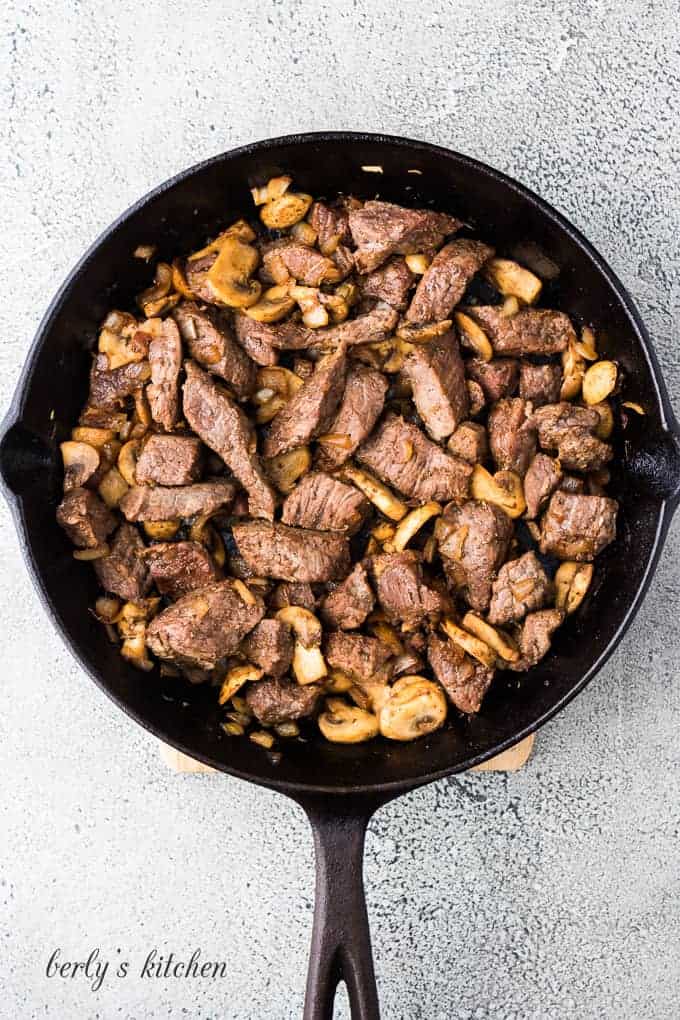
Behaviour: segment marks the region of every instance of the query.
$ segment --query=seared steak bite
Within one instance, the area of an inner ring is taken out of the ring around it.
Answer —
[[[254,319],[242,312],[237,312],[234,318],[235,336],[237,341],[252,360],[257,364],[264,367],[275,366],[278,362],[278,352],[271,342],[271,327]]]
[[[480,384],[472,378],[467,378],[466,383],[469,400],[469,411],[470,417],[474,418],[484,409],[486,402],[485,393]]]
[[[576,342],[576,335],[568,316],[562,312],[545,309],[526,308],[509,317],[503,315],[500,306],[473,306],[465,309],[466,313],[482,327],[492,344],[495,353],[517,357],[530,354],[550,355],[563,352],[570,342]]]
[[[543,518],[540,548],[543,553],[550,553],[563,560],[590,561],[616,537],[616,518],[618,507],[616,500],[607,497],[575,494],[558,491],[552,496],[546,513]]]
[[[394,257],[379,268],[366,275],[361,282],[361,292],[364,298],[373,298],[385,302],[396,309],[401,310],[406,309],[408,293],[416,278],[402,257]]]
[[[313,472],[306,475],[284,501],[281,520],[284,524],[324,531],[342,531],[352,534],[357,531],[369,509],[369,503],[360,491],[322,472]]]
[[[450,453],[472,464],[481,463],[488,457],[489,453],[487,433],[483,425],[469,421],[464,421],[456,429],[448,440],[447,447]]]
[[[430,342],[416,346],[404,361],[403,375],[411,384],[413,401],[430,435],[437,440],[443,440],[452,433],[469,412],[469,402],[465,379],[464,368],[457,337],[452,331]]]
[[[497,571],[504,561],[513,532],[513,521],[500,509],[492,504],[474,500],[470,500],[461,507],[449,504],[435,526],[435,532],[446,575],[453,588],[477,611],[486,611],[491,597],[491,587]]]
[[[487,401],[492,404],[503,398],[512,396],[517,390],[519,374],[519,364],[517,360],[509,358],[494,358],[489,362],[473,359],[467,362],[465,367],[469,378],[480,385]]]
[[[218,580],[219,574],[210,554],[200,543],[192,541],[180,541],[178,542],[156,543],[148,547],[144,553],[146,565],[160,594],[165,595],[174,600]]]
[[[264,453],[266,457],[272,457],[305,444],[320,434],[327,432],[334,419],[344,391],[347,368],[346,348],[342,344],[335,352],[324,357],[318,364],[313,375],[302,386],[275,417],[264,442]]]
[[[234,338],[232,328],[224,313],[216,309],[201,308],[195,302],[183,301],[174,311],[174,316],[191,356],[213,374],[220,376],[238,399],[245,399],[254,391],[256,380],[256,369],[254,363]]]
[[[325,282],[337,282],[341,275],[337,266],[331,259],[324,256],[316,249],[303,243],[284,241],[269,245],[263,255],[263,277],[273,283],[280,282],[279,275],[281,268],[301,284],[311,287],[318,287]]]
[[[534,421],[538,431],[539,443],[545,449],[556,450],[562,466],[572,470],[587,472],[599,469],[612,458],[613,452],[611,446],[597,438],[594,434],[600,420],[598,413],[593,408],[577,406],[567,402],[549,404],[537,409],[534,415]]]
[[[520,374],[519,393],[522,398],[531,402],[534,407],[558,402],[562,383],[562,371],[560,365],[551,363],[538,365],[522,361],[520,367]]]
[[[143,386],[151,376],[151,369],[148,361],[132,362],[113,369],[108,369],[108,356],[99,354],[94,360],[90,376],[90,382],[89,403],[95,407],[105,409],[113,409],[120,406],[125,399]]]
[[[531,417],[531,406],[519,397],[499,401],[494,407],[489,415],[488,426],[490,450],[499,470],[511,470],[523,477],[536,450],[536,432]]]
[[[479,241],[464,239],[457,239],[445,245],[436,255],[419,282],[414,296],[406,314],[408,320],[414,322],[427,322],[447,319],[454,308],[462,298],[471,279],[494,253],[494,249]]]
[[[558,461],[542,453],[538,453],[532,460],[524,478],[524,494],[527,507],[526,516],[531,519],[537,517],[550,496],[560,485],[563,475]]]
[[[218,252],[214,251],[195,259],[187,258],[184,267],[185,277],[190,290],[201,300],[213,304],[217,303],[217,299],[207,279],[207,274],[216,260]]]
[[[196,480],[200,475],[202,466],[201,443],[196,437],[188,436],[153,434],[145,443],[136,464],[135,475],[138,484],[153,484],[170,486],[187,485]]]
[[[135,601],[144,597],[148,591],[151,581],[144,558],[145,547],[137,528],[122,521],[111,543],[111,551],[108,556],[94,561],[95,572],[103,589],[127,601]]]
[[[312,204],[308,218],[309,223],[317,233],[317,240],[320,250],[324,253],[329,254],[336,249],[338,245],[351,243],[352,239],[349,227],[347,203],[335,203],[331,205],[321,201],[317,201]],[[362,203],[356,202],[356,207],[360,208]]]
[[[288,527],[282,524],[270,524],[263,521],[253,521],[233,525],[233,536],[240,553],[255,576],[299,582],[322,582],[341,579],[347,575],[350,567],[349,547],[347,538],[339,533]]]
[[[238,406],[226,393],[219,389],[212,378],[192,362],[187,362],[183,398],[184,414],[191,428],[211,449],[221,457],[247,492],[249,499],[249,509],[252,516],[273,519],[276,502],[273,490],[265,477],[255,449],[255,438],[252,425]]]
[[[310,331],[311,335],[307,346],[330,350],[344,343],[349,347],[360,344],[381,342],[387,338],[396,326],[398,319],[398,311],[385,302],[378,301],[372,309],[342,323]]]
[[[325,623],[332,628],[344,630],[354,629],[360,627],[374,608],[375,601],[365,568],[359,561],[346,579],[339,584],[337,588],[326,597],[322,604],[321,611]]]
[[[166,318],[162,323],[157,335],[151,340],[149,347],[149,359],[151,380],[145,389],[152,418],[158,425],[169,431],[176,425],[179,414],[179,375],[182,364],[182,352],[180,335],[175,322],[170,318]]]
[[[336,631],[327,635],[324,649],[327,662],[330,667],[348,674],[359,681],[367,681],[380,674],[385,675],[384,666],[392,656],[392,648],[375,638]]]
[[[426,616],[445,611],[449,608],[448,599],[438,591],[430,587],[424,582],[421,562],[417,553],[409,551],[398,553],[379,554],[372,558],[371,567],[377,598],[388,617],[411,626],[421,623]]]
[[[348,369],[345,390],[336,416],[329,426],[328,433],[344,438],[338,443],[320,441],[318,449],[318,462],[320,467],[329,470],[340,466],[351,457],[359,445],[370,435],[376,422],[382,411],[388,386],[387,380],[383,374],[375,370],[359,364],[351,364]]]
[[[432,500],[448,500],[463,501],[467,497],[472,470],[471,465],[444,452],[439,446],[427,439],[420,429],[391,412],[370,438],[357,449],[357,459],[382,479],[406,495],[423,501]]]
[[[116,519],[99,497],[92,491],[84,488],[76,487],[66,493],[56,512],[57,520],[66,533],[71,542],[78,548],[94,548],[102,545],[116,526]]]
[[[228,505],[234,497],[235,489],[233,482],[222,479],[183,486],[165,487],[161,486],[151,487],[144,485],[130,487],[121,500],[119,508],[128,521],[158,521],[189,518],[202,513],[208,513]]]
[[[367,273],[381,265],[392,254],[410,254],[437,247],[441,244],[445,236],[454,233],[462,226],[461,222],[450,216],[429,210],[413,210],[387,202],[371,200],[358,209],[351,210],[349,214],[349,225],[353,240],[357,247],[355,254],[355,265],[360,273]]]
[[[274,726],[290,720],[295,720],[313,715],[318,707],[324,689],[316,684],[302,686],[286,680],[271,678],[250,685],[246,692],[246,700],[249,707],[261,725]]]
[[[242,643],[241,650],[248,660],[258,666],[268,675],[275,678],[281,677],[287,673],[292,661],[294,649],[294,641],[289,625],[280,620],[272,619],[262,619],[248,635]]]
[[[530,551],[518,558],[503,565],[492,585],[492,596],[488,615],[489,623],[496,625],[504,625],[521,620],[528,613],[539,609],[549,601],[553,592],[553,585],[543,569],[534,552]]]
[[[559,610],[552,608],[532,613],[526,616],[520,631],[519,642],[520,659],[513,663],[509,663],[507,668],[513,671],[519,672],[527,670],[538,663],[548,652],[554,631],[559,627],[564,618],[564,614]]]
[[[454,642],[444,639],[433,633],[429,636],[427,650],[429,662],[436,678],[443,688],[452,704],[460,711],[467,714],[474,714],[479,711],[483,699],[494,677],[494,670],[471,658]]]
[[[225,657],[235,652],[243,638],[260,620],[264,614],[264,603],[252,592],[252,603],[246,602],[230,580],[213,583],[187,594],[157,616],[149,625],[146,632],[147,643],[154,654],[160,658],[181,665],[211,670]]]
[[[296,605],[314,611],[316,607],[317,600],[311,587],[308,583],[297,582],[280,582],[274,589],[268,599],[268,604],[273,611],[292,605]]]

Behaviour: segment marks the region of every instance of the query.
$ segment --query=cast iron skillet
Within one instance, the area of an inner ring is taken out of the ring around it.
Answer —
[[[407,790],[478,764],[537,729],[580,692],[611,654],[631,622],[649,584],[680,494],[680,436],[646,329],[624,287],[589,243],[557,212],[531,192],[495,170],[459,154],[420,142],[378,135],[327,133],[278,138],[250,145],[213,158],[181,174],[144,197],[105,232],[76,266],[51,304],[34,341],[0,439],[0,471],[24,555],[44,604],[87,673],[124,711],[163,740],[218,769],[284,793],[303,805],[313,826],[317,865],[316,903],[305,1011],[305,1020],[330,1020],[337,982],[346,980],[354,1020],[375,1020],[379,1013],[362,879],[362,852],[367,821],[378,807]],[[251,742],[226,739],[219,728],[214,693],[134,671],[122,660],[88,610],[95,597],[94,573],[72,558],[70,546],[55,521],[62,476],[58,445],[68,435],[86,396],[89,356],[98,325],[109,308],[131,306],[135,294],[150,282],[151,268],[130,256],[139,243],[156,243],[161,259],[197,248],[221,226],[253,210],[248,188],[282,172],[293,174],[296,187],[318,196],[347,191],[361,197],[381,196],[407,205],[428,205],[455,214],[504,255],[519,241],[532,242],[560,267],[559,278],[545,289],[544,301],[595,327],[601,352],[616,358],[624,373],[625,399],[639,402],[647,411],[643,419],[632,413],[620,440],[612,493],[621,501],[617,540],[598,561],[595,583],[586,604],[559,632],[549,657],[518,684],[516,674],[496,680],[479,715],[407,746],[379,741],[347,748],[316,739],[288,747],[279,765]],[[365,173],[362,166],[382,166],[383,174]]]

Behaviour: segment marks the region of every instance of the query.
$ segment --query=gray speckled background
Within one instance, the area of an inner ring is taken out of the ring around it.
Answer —
[[[273,134],[328,127],[379,130],[432,140],[489,161],[539,191],[585,231],[628,285],[649,325],[676,405],[680,407],[679,311],[680,17],[677,0],[426,2],[225,2],[42,0],[6,4],[2,10],[1,187],[4,263],[0,326],[0,403],[7,404],[33,332],[51,295],[87,244],[130,202],[175,171],[223,149]],[[6,510],[2,506],[2,707],[0,711],[0,954],[1,1020],[49,1016],[62,1020],[162,1018],[284,1020],[300,1016],[312,909],[312,854],[307,824],[300,811],[282,798],[224,777],[174,777],[161,765],[154,740],[129,722],[89,683],[48,626],[26,576]],[[675,1020],[680,1014],[680,871],[678,867],[679,573],[680,532],[677,521],[651,591],[622,648],[588,690],[540,734],[536,755],[523,773],[455,778],[415,793],[380,811],[368,834],[366,873],[378,976],[385,1018],[543,1020]],[[93,947],[139,964],[150,947],[230,961],[227,982],[107,980],[100,991],[43,976],[47,956],[56,945],[77,959]]]

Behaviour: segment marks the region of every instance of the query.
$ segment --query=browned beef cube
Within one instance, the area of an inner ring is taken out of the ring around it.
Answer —
[[[170,486],[187,485],[196,480],[200,475],[202,464],[200,440],[195,437],[155,434],[149,437],[144,446],[137,462],[135,472],[136,479],[139,484],[153,484]]]
[[[233,524],[233,535],[240,553],[255,576],[299,582],[323,582],[341,579],[347,575],[350,565],[348,540],[343,534],[288,527],[282,524],[272,524],[260,521]]]
[[[201,300],[210,303],[216,303],[216,297],[207,279],[207,274],[216,260],[218,252],[213,251],[197,259],[187,259],[184,265],[185,278],[191,291]]]
[[[276,348],[272,345],[270,328],[267,324],[259,322],[242,312],[236,312],[234,319],[234,323],[236,340],[243,348],[247,354],[256,364],[267,367],[277,365],[279,356]]]
[[[361,283],[361,292],[364,298],[373,298],[385,302],[396,309],[402,310],[406,307],[408,294],[415,277],[403,258],[396,257],[391,259],[382,266],[365,276]]]
[[[245,635],[258,623],[264,614],[264,602],[252,592],[252,604],[246,602],[230,580],[216,582],[187,594],[157,616],[147,627],[146,640],[151,651],[160,658],[182,665],[210,670],[216,667],[220,660],[236,651]]]
[[[99,408],[112,409],[120,406],[123,400],[142,387],[151,375],[151,369],[148,361],[134,362],[109,370],[107,356],[100,354],[95,358],[90,376],[89,404]]]
[[[380,478],[408,496],[421,500],[448,500],[463,501],[467,497],[472,469],[469,464],[444,452],[439,446],[432,442],[414,425],[394,414],[389,414],[379,428],[358,449],[357,458]]]
[[[330,350],[344,343],[351,347],[358,344],[375,343],[385,340],[395,328],[398,320],[398,311],[385,302],[379,301],[373,308],[366,312],[337,325],[309,331],[310,339],[307,346]]]
[[[489,440],[491,453],[499,470],[511,470],[522,476],[526,473],[530,462],[536,451],[536,433],[531,416],[531,406],[519,397],[499,400],[489,415],[488,424]]]
[[[119,504],[120,509],[128,521],[158,521],[190,518],[202,513],[208,513],[228,505],[234,497],[235,485],[228,480],[215,480],[186,486],[166,487],[133,486],[126,492]]]
[[[526,308],[509,317],[503,314],[500,306],[475,306],[466,308],[466,313],[480,325],[489,338],[496,354],[508,355],[517,357],[530,354],[549,355],[559,353],[565,350],[570,342],[575,342],[576,336],[568,316],[561,312],[546,309]]]
[[[553,593],[553,585],[534,552],[530,551],[518,558],[508,562],[502,566],[492,586],[492,595],[488,617],[490,623],[500,626],[521,620],[528,613],[539,609],[549,601]]]
[[[135,601],[145,596],[150,585],[150,579],[144,557],[145,547],[140,535],[135,526],[122,522],[119,527],[112,542],[110,555],[94,561],[95,571],[102,587],[107,591],[127,601]]]
[[[513,531],[513,521],[495,505],[471,499],[461,507],[448,505],[437,522],[435,531],[447,578],[455,590],[477,611],[487,610],[491,596],[491,585],[498,569],[504,561]]]
[[[103,544],[116,525],[116,519],[96,494],[88,489],[77,487],[67,492],[57,510],[57,521],[65,531],[72,543],[79,548],[94,548]]]
[[[100,428],[105,428],[120,432],[127,424],[127,415],[122,411],[85,406],[82,411],[78,419],[79,425]]]
[[[283,240],[269,245],[263,255],[262,278],[270,283],[279,282],[286,272],[301,284],[311,287],[320,287],[323,282],[336,282],[339,278],[338,266],[329,258],[321,254],[317,249],[305,244],[288,240]]]
[[[534,421],[538,430],[539,443],[544,449],[555,450],[563,467],[583,472],[597,470],[610,460],[613,454],[611,446],[597,438],[594,433],[599,423],[599,415],[593,408],[577,406],[568,402],[554,404],[549,404],[537,409],[534,414]]]
[[[487,432],[483,425],[469,421],[463,421],[451,436],[447,444],[448,450],[454,455],[472,464],[482,463],[489,455]]]
[[[452,331],[426,344],[416,345],[414,351],[404,360],[403,375],[411,384],[414,403],[430,435],[436,440],[446,439],[468,415],[469,403],[463,364],[457,337]]]
[[[246,700],[251,710],[262,725],[271,726],[313,715],[317,709],[324,688],[314,684],[302,686],[292,682],[274,678],[260,681],[249,686],[246,692]]]
[[[314,611],[316,607],[317,600],[309,583],[281,582],[273,590],[268,600],[271,609],[276,610],[292,605],[296,605]]]
[[[435,256],[431,264],[420,280],[406,316],[410,322],[427,322],[447,319],[464,294],[471,279],[494,253],[494,249],[481,242],[468,239],[457,239],[445,245]]]
[[[203,442],[222,458],[248,493],[250,515],[273,519],[276,499],[272,489],[265,477],[257,454],[254,450],[254,432],[251,424],[237,404],[217,386],[212,378],[191,361],[186,363],[187,378],[184,387],[184,414],[190,426]]]
[[[474,714],[479,711],[483,699],[494,677],[494,670],[487,667],[471,658],[454,642],[442,639],[434,633],[429,636],[427,651],[429,661],[436,678],[443,688],[452,704],[460,711],[467,714]]]
[[[348,577],[332,592],[328,595],[322,604],[321,609],[324,621],[332,628],[344,630],[354,629],[360,627],[374,607],[375,601],[365,568],[362,563],[357,563]]]
[[[200,543],[192,541],[181,541],[153,544],[145,552],[145,560],[158,591],[174,600],[218,580],[218,571],[209,553]]]
[[[359,273],[366,273],[378,267],[392,254],[408,254],[439,247],[445,236],[456,232],[462,224],[452,217],[429,210],[419,210],[409,209],[387,202],[371,200],[365,203],[362,208],[349,211],[349,222],[351,233],[357,248],[355,255],[355,263]]]
[[[519,642],[520,660],[507,665],[511,671],[522,672],[537,664],[548,652],[554,631],[559,627],[564,618],[564,614],[556,609],[545,609],[530,614],[525,618],[520,633]]]
[[[371,566],[377,598],[385,613],[391,618],[411,626],[421,623],[427,615],[448,611],[449,605],[447,597],[424,582],[421,562],[417,553],[410,551],[398,553],[376,555],[372,559]]]
[[[472,418],[480,413],[485,406],[486,400],[484,391],[482,387],[476,380],[470,378],[465,381],[468,390],[469,406],[469,413]]]
[[[314,371],[315,367],[315,363],[307,358],[300,356],[294,357],[293,366],[293,372],[305,381],[310,378]]]
[[[380,372],[359,364],[349,365],[345,390],[336,416],[328,430],[333,435],[343,437],[343,443],[321,442],[319,446],[318,459],[319,466],[329,470],[340,466],[349,459],[358,447],[371,433],[382,411],[388,386],[387,380]]]
[[[268,675],[278,679],[287,673],[291,665],[294,649],[294,642],[289,625],[279,620],[271,619],[262,619],[243,641],[241,648],[247,659],[259,667]]]
[[[151,380],[146,389],[146,393],[153,420],[169,432],[176,424],[179,414],[179,386],[178,382],[182,361],[182,351],[180,335],[176,323],[170,318],[166,318],[162,323],[158,332],[149,345],[149,357]]]
[[[469,378],[480,385],[487,401],[492,404],[503,398],[512,396],[517,389],[519,374],[519,364],[517,360],[509,358],[493,358],[490,362],[485,362],[475,359],[468,361],[465,366]]]
[[[349,228],[348,209],[346,204],[337,204],[329,205],[320,201],[315,201],[312,206],[308,218],[311,226],[317,233],[317,241],[320,251],[329,253],[340,244],[348,244],[352,240]],[[356,206],[360,208],[360,202]]]
[[[370,507],[364,495],[353,486],[345,484],[322,472],[313,472],[306,475],[286,498],[283,505],[282,522],[289,525],[323,531],[342,531],[353,534],[358,530]]]
[[[540,545],[542,553],[550,553],[563,560],[590,561],[616,537],[616,518],[618,507],[616,500],[606,497],[575,494],[558,491],[552,496],[542,523],[542,533]]]
[[[243,348],[235,340],[231,324],[222,310],[205,308],[191,301],[184,301],[176,307],[173,313],[183,340],[187,345],[192,357],[212,373],[222,378],[238,399],[245,399],[253,392],[256,382],[256,367]]]
[[[542,453],[538,453],[533,459],[524,478],[524,494],[527,507],[526,517],[535,518],[540,512],[553,492],[559,487],[563,477],[558,461]]]
[[[520,366],[520,379],[519,388],[520,396],[537,407],[559,401],[560,392],[562,383],[562,370],[559,364],[545,364],[537,365],[523,361]]]
[[[328,431],[335,417],[344,392],[347,369],[346,348],[342,345],[335,352],[326,356],[319,362],[313,375],[301,387],[274,419],[265,438],[264,451],[266,457],[272,457],[305,444],[317,436]]]
[[[326,635],[324,650],[327,663],[331,668],[348,674],[359,681],[368,681],[384,670],[385,665],[392,656],[391,648],[377,639],[361,635],[335,631]]]

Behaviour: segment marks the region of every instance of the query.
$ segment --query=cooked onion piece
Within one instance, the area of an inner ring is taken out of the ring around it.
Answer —
[[[292,182],[292,178],[286,175],[282,175],[270,179],[265,186],[251,188],[251,193],[255,205],[259,206],[283,196],[288,190]]]
[[[440,728],[446,719],[447,707],[445,695],[440,686],[431,680],[415,675],[408,675],[401,678],[394,684],[388,697],[379,712],[379,728],[382,735],[391,740],[410,741],[431,733]]]
[[[514,662],[521,658],[514,643],[509,636],[502,631],[490,625],[475,613],[468,611],[461,621],[464,628],[473,634],[498,653],[499,657],[508,662]]]
[[[111,509],[117,507],[123,497],[129,489],[128,484],[118,469],[115,466],[110,468],[102,478],[98,487],[98,493],[106,505]]]
[[[218,697],[218,701],[220,705],[224,705],[232,699],[235,694],[248,682],[254,682],[260,680],[263,675],[263,670],[251,663],[234,667],[227,671],[222,681]]]
[[[180,527],[180,521],[171,519],[160,521],[143,521],[143,527],[145,532],[149,538],[158,541],[167,541],[175,536]]]
[[[612,393],[615,388],[617,380],[617,367],[614,361],[596,361],[589,367],[584,376],[582,388],[584,401],[590,405],[600,404]]]
[[[319,727],[325,738],[332,742],[349,744],[364,742],[373,738],[378,735],[378,721],[374,715],[356,706],[350,705],[338,698],[327,698],[325,708],[318,720]]]
[[[591,584],[594,570],[592,563],[582,563],[566,561],[560,565],[555,575],[554,581],[556,593],[555,603],[557,608],[561,609],[568,614],[573,613],[581,604]]]
[[[493,348],[486,334],[475,321],[463,312],[455,312],[454,317],[463,345],[473,350],[478,358],[486,363],[493,358]]]
[[[408,511],[407,505],[400,500],[385,486],[375,478],[362,470],[352,465],[345,465],[339,475],[342,479],[350,482],[360,489],[375,506],[390,520],[399,521],[405,516]]]
[[[153,669],[153,663],[148,656],[145,641],[144,632],[133,637],[124,638],[120,648],[120,655],[127,660],[134,667],[147,672]]]
[[[94,447],[86,443],[71,440],[65,442],[60,445],[64,469],[64,491],[83,486],[98,469],[100,462],[100,454]]]
[[[578,353],[571,342],[561,357],[562,362],[563,380],[560,393],[560,399],[568,401],[577,398],[581,390],[585,372],[585,361]]]
[[[287,494],[291,492],[301,477],[306,474],[311,466],[312,460],[309,447],[303,446],[263,461],[264,469],[268,477],[280,493]]]
[[[526,507],[522,482],[519,476],[513,472],[509,471],[498,472],[494,477],[480,464],[475,464],[471,479],[471,492],[472,498],[492,503],[502,508],[509,517],[518,518],[525,511]]]
[[[402,519],[396,529],[391,543],[397,553],[403,551],[414,536],[430,519],[441,514],[442,508],[439,503],[431,501],[413,510]]]
[[[312,196],[301,193],[286,192],[286,193],[263,204],[260,210],[260,218],[266,227],[273,230],[282,230],[291,227],[305,217],[313,201]]]
[[[484,265],[483,274],[496,289],[505,296],[514,296],[527,305],[534,303],[540,294],[542,287],[542,282],[536,275],[512,260],[500,258],[491,258]]]
[[[445,617],[441,623],[442,628],[448,637],[456,644],[473,657],[488,667],[494,667],[496,660],[496,652],[489,644],[459,626],[450,617]]]
[[[641,416],[647,415],[644,409],[639,403],[628,401],[624,401],[621,406],[625,408],[629,409]]]
[[[302,313],[302,322],[309,328],[318,328],[328,325],[329,319],[328,312],[320,300],[320,292],[318,288],[294,285],[289,288],[289,294],[297,303]]]
[[[107,543],[103,543],[102,545],[95,547],[80,549],[73,551],[73,558],[80,561],[90,561],[104,558],[110,554],[110,548]]]
[[[431,257],[423,253],[407,255],[406,254],[405,261],[410,271],[415,275],[423,275],[429,267],[432,261]]]
[[[257,249],[235,237],[228,237],[224,241],[217,257],[207,275],[207,282],[218,299],[228,306],[236,308],[248,308],[259,300],[262,288],[260,282],[250,278],[257,267],[259,260]]]

